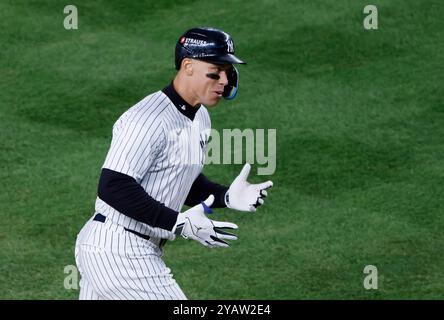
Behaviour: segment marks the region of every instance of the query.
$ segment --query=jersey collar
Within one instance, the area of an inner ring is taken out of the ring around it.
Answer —
[[[162,89],[162,91],[172,102],[179,112],[181,113],[192,121],[194,120],[195,115],[199,109],[201,105],[194,106],[194,107],[187,103],[177,92],[174,88],[173,83]]]

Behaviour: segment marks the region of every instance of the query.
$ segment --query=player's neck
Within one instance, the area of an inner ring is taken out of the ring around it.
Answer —
[[[187,86],[184,80],[178,74],[173,81],[173,87],[183,100],[184,100],[190,105],[194,107],[200,105],[199,102],[190,89],[190,86]]]

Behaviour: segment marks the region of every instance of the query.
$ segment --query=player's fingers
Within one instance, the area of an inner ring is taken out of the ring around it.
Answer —
[[[211,247],[229,247],[229,244],[223,240],[219,238],[214,236],[210,236],[211,238],[214,242],[212,244],[213,246]]]
[[[234,236],[226,235],[221,235],[217,233],[216,234],[219,239],[231,240],[235,240],[239,239],[237,237],[233,235]]]
[[[220,229],[231,229],[235,230],[239,228],[238,227],[236,224],[228,222],[212,221],[214,227]]]
[[[237,235],[223,231],[223,230],[216,228],[214,228],[214,232],[215,231],[218,238],[222,239],[233,240],[237,240]]]
[[[263,199],[259,197],[256,202],[253,206],[256,208],[263,204],[264,202],[264,200]]]
[[[255,186],[258,190],[262,190],[267,189],[273,186],[273,182],[272,181],[268,181],[263,183],[257,184]]]
[[[241,181],[246,181],[250,172],[251,168],[251,165],[248,163],[246,163],[242,169],[240,173],[237,178],[243,180]]]
[[[212,247],[212,244],[208,241],[201,239],[203,240],[199,240],[200,243],[206,247]]]
[[[209,208],[213,203],[215,198],[214,199],[214,195],[211,194],[204,202]]]
[[[215,242],[211,242],[211,243],[207,241],[205,246],[212,249],[213,248],[217,248],[218,246],[213,243]]]
[[[205,201],[201,202],[202,206],[203,206],[204,212],[208,214],[213,213],[212,209],[209,207],[213,204],[214,200],[214,195],[210,195]]]
[[[267,197],[268,194],[266,190],[261,190],[260,193],[261,197],[263,198]]]

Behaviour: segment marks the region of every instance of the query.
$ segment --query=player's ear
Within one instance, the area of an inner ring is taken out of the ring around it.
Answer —
[[[184,58],[182,61],[181,66],[181,70],[184,70],[185,73],[190,76],[193,74],[193,65],[192,60],[188,58]]]

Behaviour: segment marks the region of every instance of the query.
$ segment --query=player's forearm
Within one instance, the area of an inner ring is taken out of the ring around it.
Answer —
[[[98,187],[98,196],[109,205],[120,212],[136,220],[140,221],[149,225],[171,231],[177,219],[178,212],[167,207],[147,194],[143,188],[137,183],[135,179],[127,175],[111,170],[103,168]]]
[[[225,194],[228,189],[228,187],[212,182],[201,173],[194,182],[192,186],[185,202],[186,206],[194,206],[198,204],[208,198],[212,193],[215,198],[214,204],[211,206],[214,208],[222,208],[226,206],[224,199]]]

